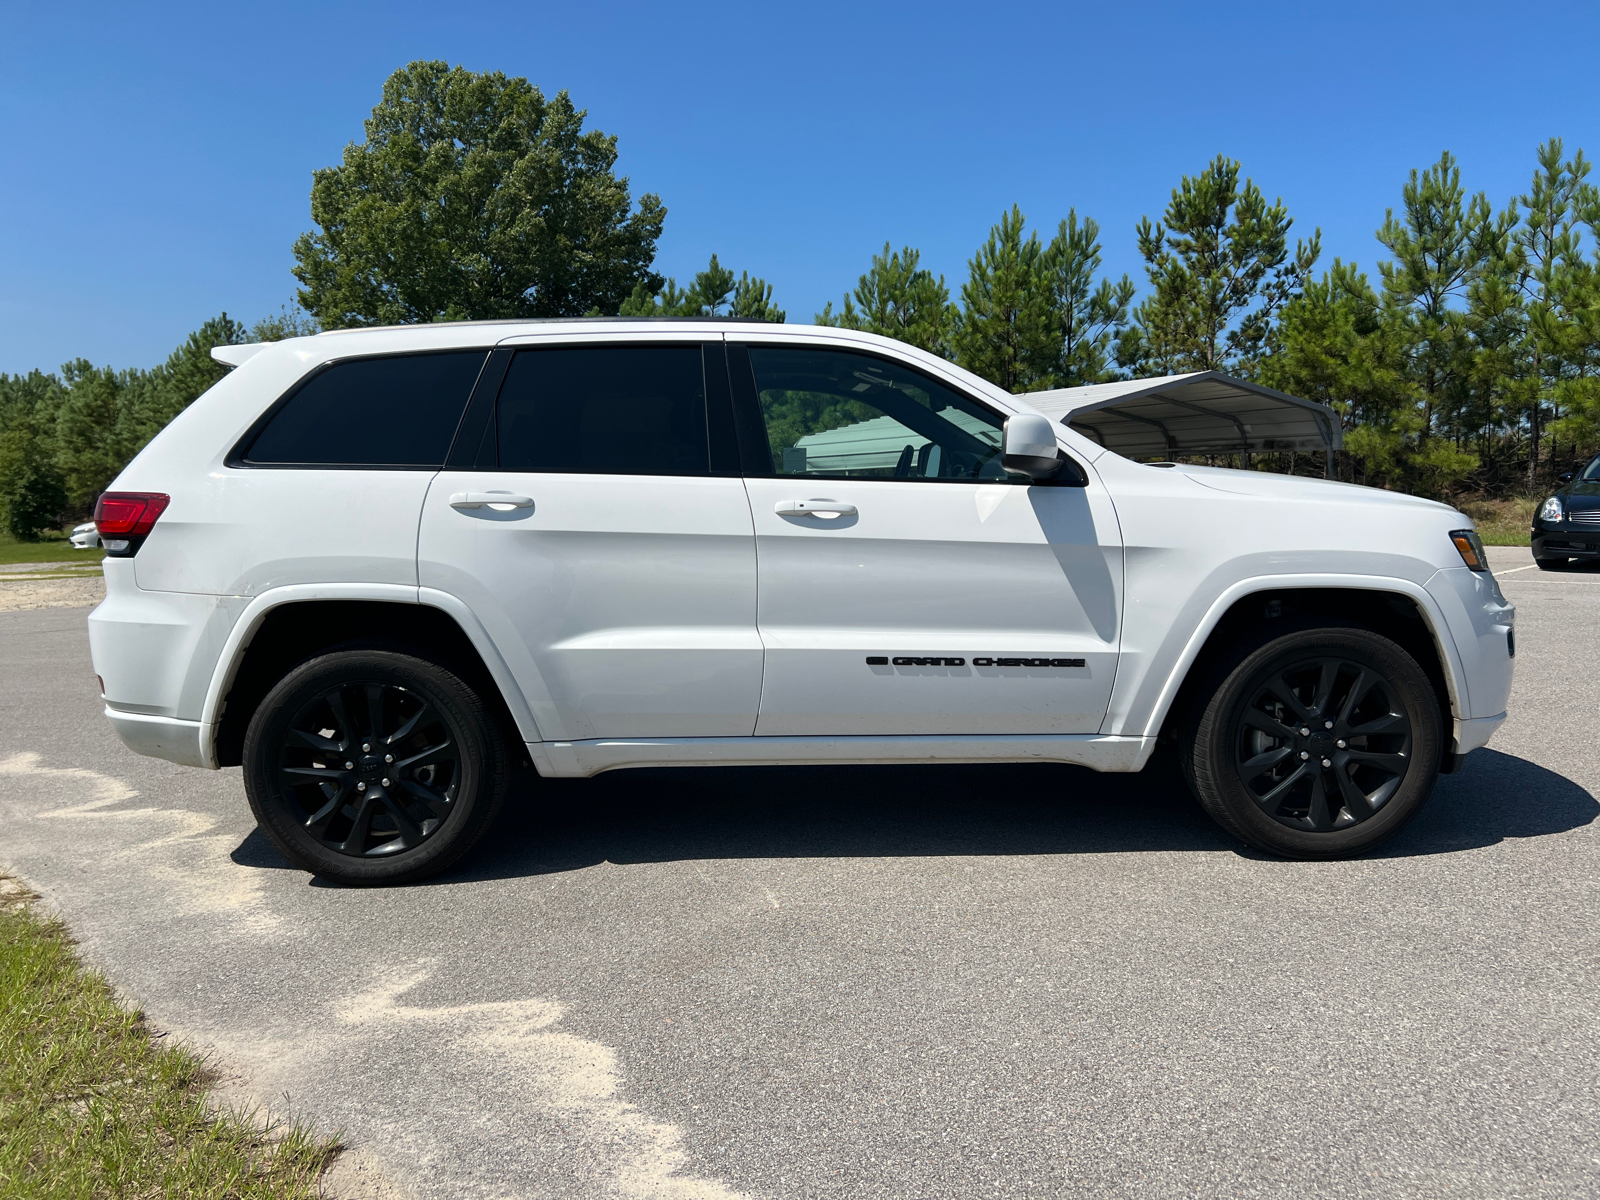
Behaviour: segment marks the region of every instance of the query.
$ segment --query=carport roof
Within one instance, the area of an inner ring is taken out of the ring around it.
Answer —
[[[1129,458],[1259,451],[1339,449],[1343,432],[1337,414],[1327,407],[1212,370],[1171,376],[1131,380],[1024,394],[1019,398],[1052,419],[1060,421],[1109,450]]]

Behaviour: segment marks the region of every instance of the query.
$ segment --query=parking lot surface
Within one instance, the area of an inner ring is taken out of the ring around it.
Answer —
[[[156,1022],[216,1054],[237,1090],[339,1130],[393,1194],[421,1197],[1099,1197],[1568,1197],[1600,1194],[1600,1025],[1596,1012],[1600,659],[1600,570],[1537,571],[1525,550],[1492,550],[1495,569],[1519,613],[1517,679],[1510,719],[1402,836],[1366,860],[1287,864],[1244,851],[1211,825],[1162,767],[1128,778],[1063,767],[824,768],[620,772],[590,781],[552,781],[513,801],[497,830],[462,868],[430,884],[382,891],[324,887],[288,866],[253,828],[237,771],[189,771],[126,752],[99,715],[81,607],[0,613],[0,855],[67,917],[87,956]]]

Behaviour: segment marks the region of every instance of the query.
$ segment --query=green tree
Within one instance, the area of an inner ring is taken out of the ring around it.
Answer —
[[[53,425],[63,390],[58,378],[35,370],[24,376],[0,376],[0,506],[7,531],[20,541],[36,541],[44,530],[57,526],[67,505],[65,486],[55,463]]]
[[[1376,236],[1395,258],[1378,264],[1386,299],[1403,316],[1407,337],[1408,373],[1421,389],[1424,408],[1418,437],[1425,441],[1433,431],[1436,411],[1451,408],[1451,394],[1470,369],[1471,343],[1464,326],[1463,302],[1472,283],[1487,263],[1496,222],[1483,192],[1468,199],[1461,184],[1459,165],[1447,150],[1437,164],[1420,173],[1414,168],[1402,192],[1404,216],[1398,219],[1391,208]]]
[[[115,370],[80,359],[62,366],[65,393],[56,411],[53,436],[56,463],[66,490],[69,507],[84,512],[124,467],[172,419],[225,374],[228,368],[212,359],[209,352],[214,345],[242,343],[247,335],[243,325],[222,313],[188,336],[163,364],[151,370]]]
[[[1184,176],[1172,193],[1162,224],[1142,218],[1135,232],[1153,292],[1135,311],[1133,324],[1119,342],[1119,361],[1137,373],[1224,369],[1249,375],[1272,348],[1276,316],[1302,287],[1320,253],[1320,228],[1308,242],[1298,240],[1292,258],[1288,250],[1288,233],[1293,223],[1281,199],[1270,205],[1250,178],[1240,187],[1240,163],[1220,155],[1197,176]]]
[[[948,358],[950,334],[954,316],[945,279],[920,266],[920,252],[908,246],[894,252],[886,241],[882,253],[874,255],[868,272],[860,276],[856,288],[843,298],[841,312],[834,314],[831,301],[815,319],[815,324],[866,331],[889,337]]]
[[[1098,223],[1087,216],[1080,225],[1075,210],[1071,210],[1043,254],[1042,270],[1049,293],[1053,335],[1059,342],[1054,354],[1053,386],[1068,387],[1101,382],[1114,378],[1112,351],[1115,338],[1126,324],[1136,287],[1126,274],[1114,284],[1107,278],[1094,282],[1102,263]]]
[[[524,78],[473,72],[438,61],[416,61],[392,74],[365,128],[365,141],[347,145],[341,165],[315,171],[311,198],[312,216],[322,232],[303,234],[294,245],[300,304],[326,328],[451,319],[576,316],[592,311],[615,312],[640,282],[660,288],[650,269],[666,213],[657,196],[646,193],[634,210],[627,179],[616,177],[617,138],[582,128],[586,112],[575,109],[565,91],[549,101]]]
[[[988,239],[969,262],[969,280],[961,287],[962,310],[954,324],[952,340],[957,363],[1014,394],[1052,386],[1056,364],[1056,324],[1052,310],[1052,289],[1045,270],[1045,249],[1034,232],[1023,237],[1025,220],[1015,204],[991,230]]]
[[[744,271],[736,278],[731,270],[721,266],[716,255],[712,254],[707,269],[696,274],[687,290],[679,290],[675,279],[670,279],[663,285],[640,282],[617,310],[620,316],[723,316],[783,323],[786,319],[786,312],[772,302],[772,286],[762,279],[751,277]]]
[[[297,307],[293,311],[285,304],[277,314],[271,314],[258,320],[250,329],[248,337],[249,342],[272,342],[313,335],[322,330],[315,318]]]
[[[1537,149],[1538,166],[1529,192],[1516,198],[1524,216],[1510,239],[1517,285],[1527,309],[1526,346],[1529,368],[1526,409],[1530,443],[1526,482],[1530,492],[1536,485],[1546,413],[1556,417],[1569,380],[1579,377],[1586,346],[1582,320],[1574,312],[1589,306],[1588,272],[1582,259],[1580,222],[1596,205],[1596,189],[1585,181],[1591,167],[1580,149],[1571,159],[1563,160],[1563,139],[1551,138]]]

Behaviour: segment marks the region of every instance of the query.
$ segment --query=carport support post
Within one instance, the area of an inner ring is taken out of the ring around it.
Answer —
[[[1325,479],[1334,479],[1333,450],[1330,446],[1325,449]]]

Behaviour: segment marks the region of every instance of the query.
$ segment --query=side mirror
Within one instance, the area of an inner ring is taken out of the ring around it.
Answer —
[[[1564,484],[1570,482],[1575,478],[1575,473],[1570,472],[1559,475],[1558,481]]]
[[[1007,418],[1003,427],[1002,450],[1002,466],[1008,473],[1024,476],[1034,483],[1055,483],[1060,486],[1083,487],[1088,485],[1087,474],[1081,466],[1058,448],[1053,423],[1040,414],[1017,414]]]

